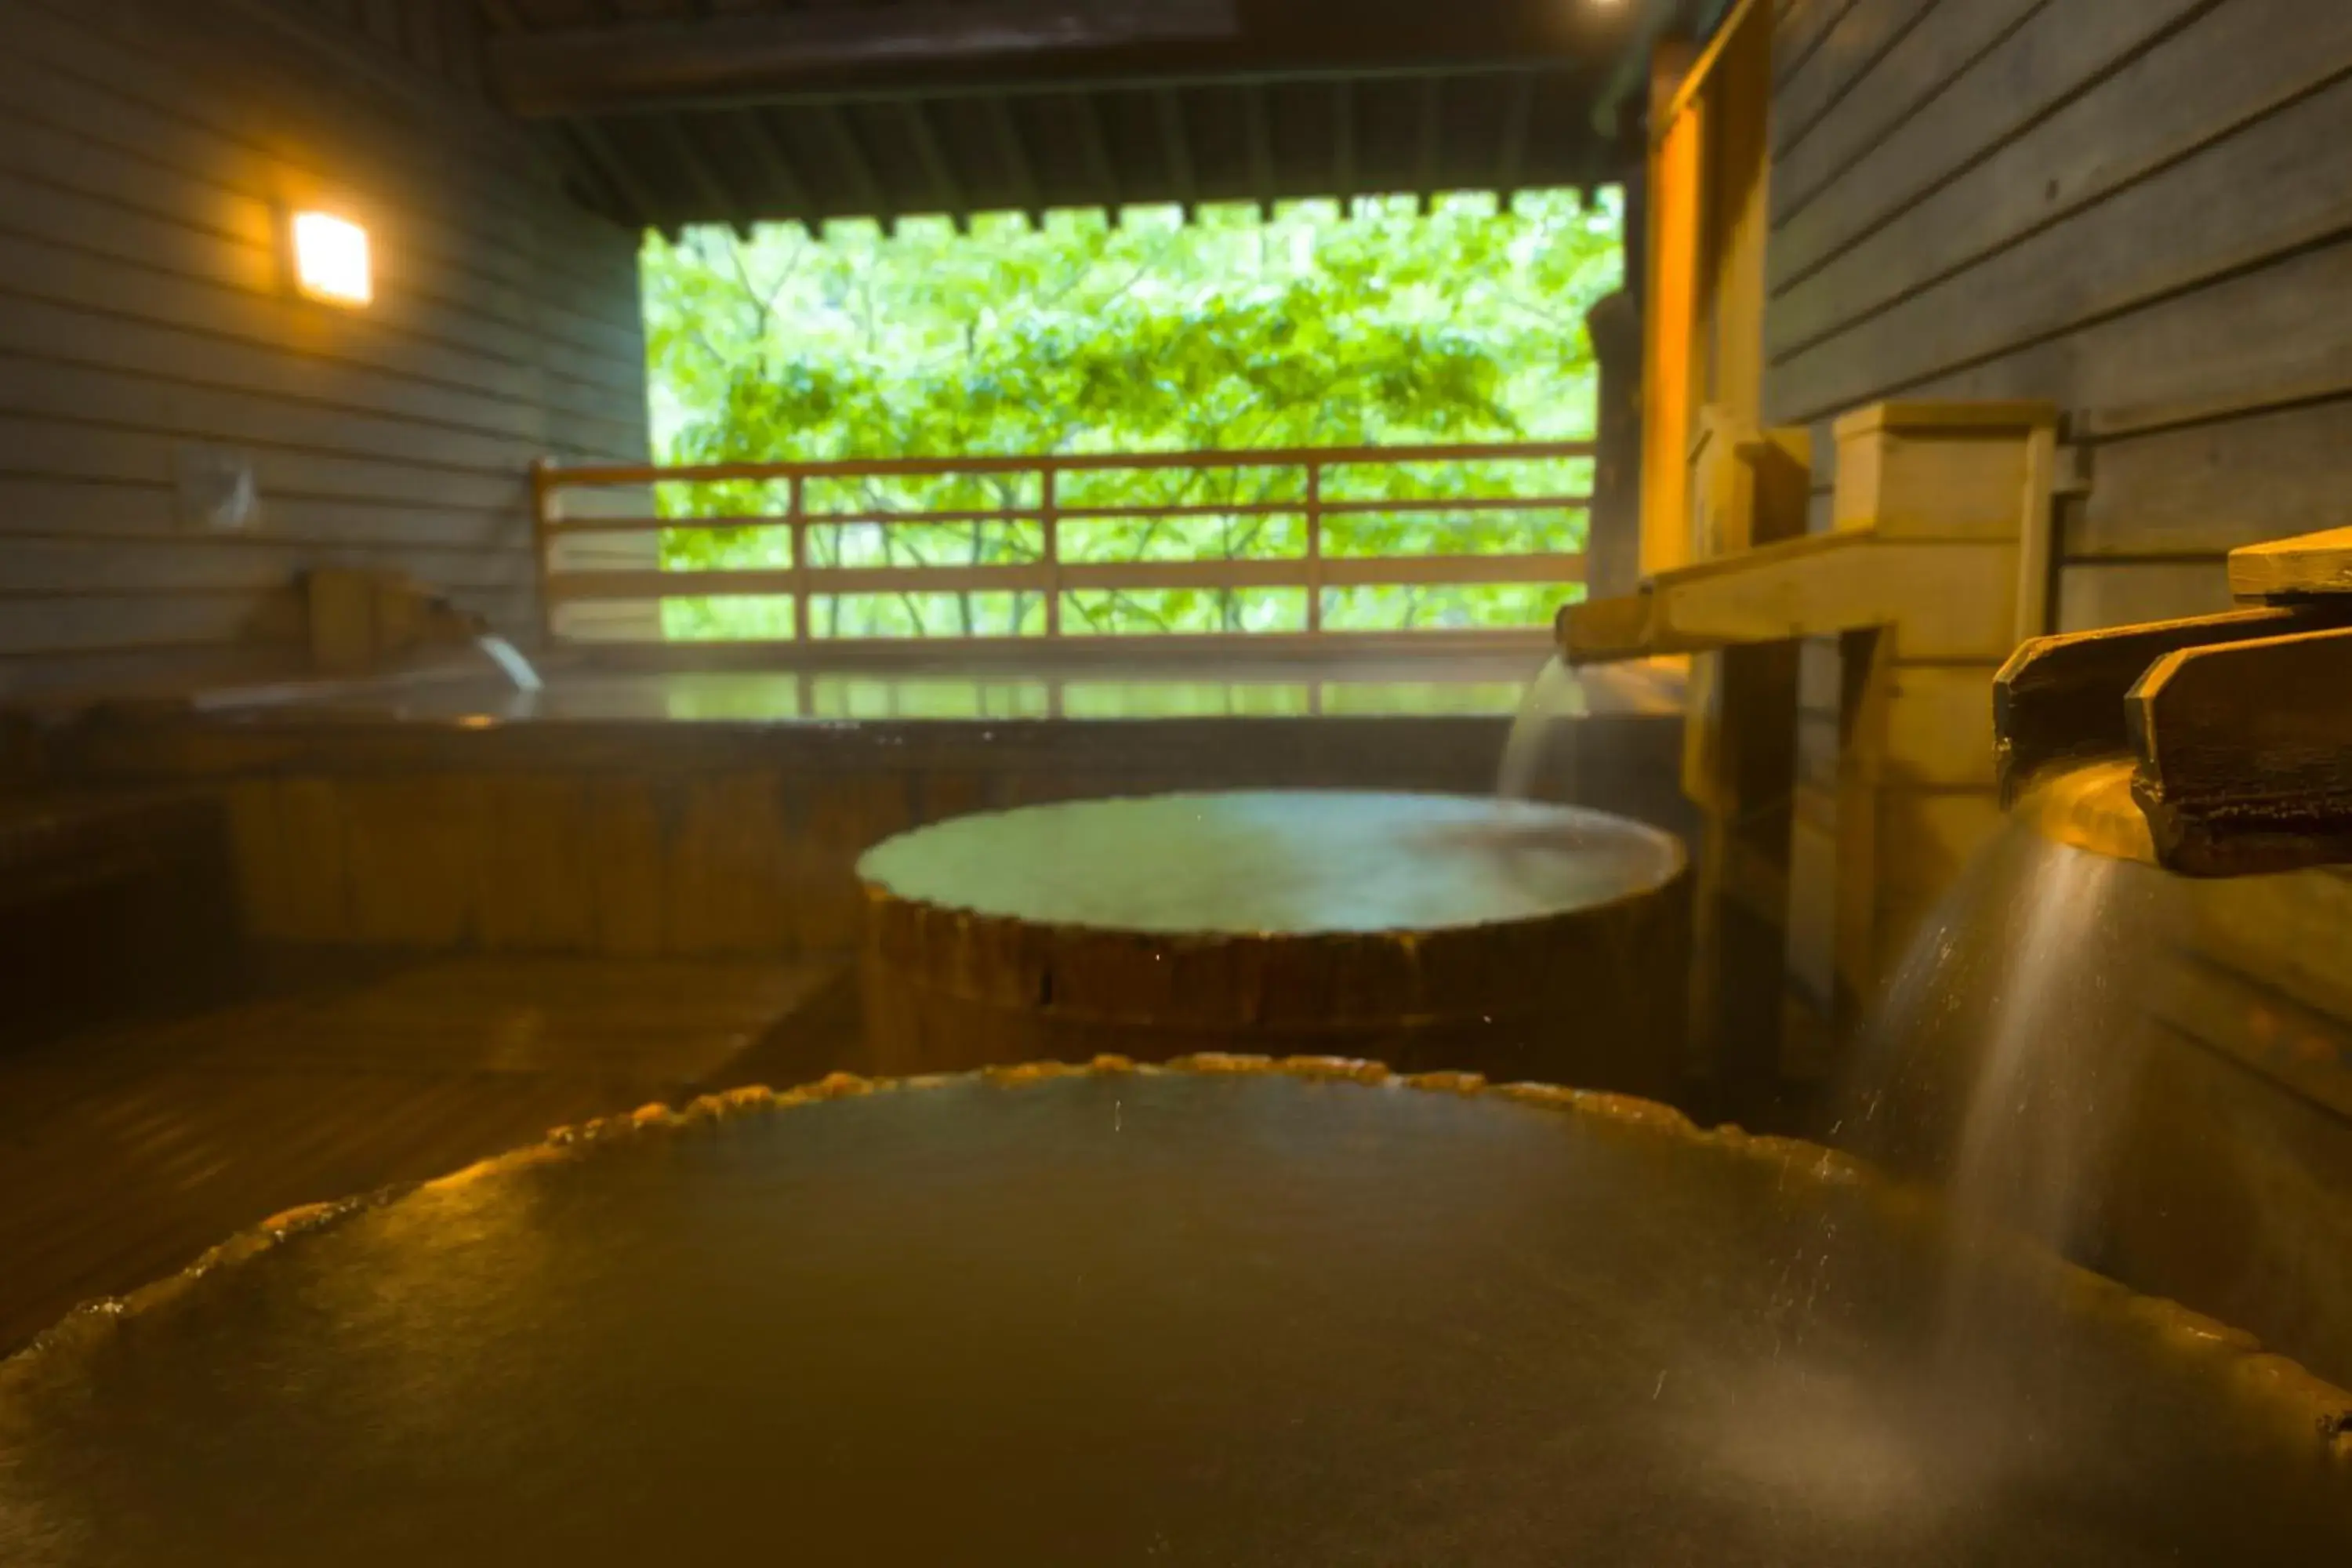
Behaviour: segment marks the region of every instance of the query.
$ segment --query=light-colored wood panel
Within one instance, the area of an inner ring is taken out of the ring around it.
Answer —
[[[173,592],[268,592],[286,587],[299,572],[317,566],[393,566],[434,587],[462,589],[520,589],[531,585],[535,576],[527,553],[518,548],[500,551],[453,551],[409,548],[399,544],[366,546],[298,545],[194,539],[147,542],[127,550],[121,542],[29,539],[0,532],[0,593],[21,596]]]
[[[305,356],[278,348],[85,310],[23,297],[0,294],[0,352],[284,398],[447,426],[456,432],[502,437],[552,448],[560,424],[545,408],[463,389],[423,384],[366,366]]]
[[[1933,4],[1811,133],[1779,160],[1773,174],[1772,212],[1776,226],[1824,191],[1906,120],[1916,114],[1989,48],[1996,46],[2045,4],[2045,0],[1976,0],[1969,4]]]
[[[1892,786],[1992,786],[1995,781],[1991,693],[1998,664],[1971,666],[1898,666],[1894,668],[1886,708],[1883,767],[1885,782]]]
[[[378,552],[401,548],[528,551],[530,521],[522,505],[489,510],[425,509],[404,501],[384,502],[279,497],[269,500],[257,544],[264,548],[309,544]],[[171,486],[150,483],[103,482],[0,477],[0,533],[73,542],[190,542]],[[205,540],[205,543],[237,548],[242,542]]]
[[[0,133],[0,229],[12,237],[237,291],[278,299],[287,292],[276,215],[263,203],[222,192],[205,226],[150,215],[124,203],[88,158],[69,158],[62,170],[26,154],[24,142],[65,140],[44,126],[1,121],[10,133]],[[435,276],[430,258],[384,244],[371,234],[379,291],[366,316],[374,331],[415,337],[424,342],[541,368],[548,374],[616,394],[631,391],[642,374],[642,347],[631,333],[611,329],[609,345],[579,347],[559,330],[565,317],[511,285]],[[436,281],[442,290],[457,289],[455,300],[432,291]],[[235,235],[216,231],[222,222],[234,225]],[[6,172],[12,163],[28,174]]]
[[[0,233],[0,287],[5,294],[243,342],[288,353],[360,366],[434,387],[469,392],[508,403],[527,403],[562,409],[567,418],[632,429],[643,415],[634,395],[551,376],[538,364],[523,363],[387,331],[372,310],[335,310],[280,291],[261,292],[227,287]]]
[[[2341,233],[2352,223],[2352,180],[2316,178],[2318,149],[2352,144],[2352,79],[2348,79],[2208,147],[2181,163],[1908,299],[1889,310],[1783,359],[1772,371],[1776,395],[1804,418],[1923,384],[1953,368],[2057,336],[2103,318],[2172,297],[2266,259]]]
[[[1937,0],[1855,0],[1832,26],[1803,64],[1780,84],[1775,93],[1772,133],[1775,160],[1787,157],[1799,147],[1876,67],[1882,58],[1933,9]]]
[[[2300,535],[2288,540],[2269,542],[2233,552],[2228,559],[2228,576],[2232,596],[2242,601],[2278,601],[2327,595],[2332,601],[2352,590],[2352,527]]]
[[[2352,390],[2352,312],[2338,308],[2352,293],[2352,244],[2329,244],[2043,342],[1945,377],[1920,390],[1941,396],[1982,398],[2030,395],[2047,397],[2073,412],[2077,426],[2111,436],[2339,395]]]
[[[49,649],[35,655],[0,655],[0,692],[10,704],[80,700],[92,695],[175,698],[194,691],[247,684],[281,682],[307,673],[307,658],[298,642],[269,644]]]
[[[289,658],[304,647],[304,612],[291,589],[270,592],[119,594],[100,593],[48,597],[0,596],[0,657],[61,656],[134,650],[178,651],[228,645],[284,650]],[[528,627],[533,597],[530,588],[466,586],[450,589],[446,596],[458,610],[483,617],[496,626]]]
[[[232,19],[201,35],[186,26],[186,14],[141,0],[117,0],[97,14],[58,0],[8,0],[9,59],[26,68],[8,81],[9,96],[63,125],[101,124],[117,145],[197,150],[206,167],[236,169],[257,193],[282,199],[352,180],[364,170],[370,196],[381,209],[459,254],[528,274],[543,268],[550,289],[571,278],[597,288],[593,273],[574,273],[577,240],[613,229],[562,202],[543,144],[512,132],[495,116],[446,116],[439,124],[394,110],[347,74],[321,71],[316,60],[294,58]],[[530,243],[541,229],[551,231],[548,244]],[[471,223],[451,223],[444,215],[464,215]]]
[[[269,199],[154,160],[154,150],[123,151],[67,128],[23,116],[13,98],[0,96],[0,170],[8,178],[8,199],[0,205],[0,224],[37,238],[79,243],[133,259],[144,257],[220,282],[248,283],[277,272],[278,210]],[[465,269],[402,231],[371,236],[387,274],[400,279],[402,295],[428,304],[454,322],[482,323],[559,346],[586,365],[641,359],[640,322],[617,317],[618,281],[634,268],[633,237],[615,234],[591,252],[614,277],[597,301],[607,314],[590,316],[572,308],[560,290],[534,289],[524,278]]]
[[[446,279],[450,291],[499,290],[617,331],[626,326],[587,279],[547,268],[529,252],[537,243],[525,211],[456,213],[447,191],[408,206],[388,200],[374,168],[362,161],[331,175],[289,161],[286,139],[266,151],[222,138],[177,119],[154,113],[103,87],[0,56],[0,100],[10,106],[10,128],[32,125],[79,139],[184,177],[217,182],[268,212],[326,197],[349,202],[355,187],[369,197],[363,214],[386,252],[419,259],[419,271]],[[621,263],[626,237],[610,232],[581,254],[608,266]],[[536,275],[540,292],[530,294]]]
[[[19,655],[82,652],[133,647],[165,648],[241,642],[294,645],[299,641],[302,624],[291,593],[268,596],[234,593],[213,595],[92,595],[57,598],[0,597],[0,654]]]
[[[1890,432],[1861,435],[1843,445],[1832,510],[1834,528],[1874,527],[1885,535],[1923,539],[2017,540],[2021,525],[2028,459],[2027,441],[2014,431],[1976,435],[1930,431],[1923,438]]]
[[[1736,641],[1774,640],[1870,626],[1900,620],[1905,659],[2000,659],[2011,649],[2016,577],[2014,550],[2005,545],[1889,542],[1756,564],[1675,593],[1679,628]]]
[[[0,412],[98,424],[176,436],[205,442],[301,448],[322,454],[357,454],[428,468],[452,470],[509,481],[543,449],[521,438],[483,436],[277,396],[194,385],[124,371],[66,364],[15,354],[0,354]]]
[[[2059,630],[2070,632],[2141,622],[2219,613],[2231,607],[2224,559],[2217,557],[2206,562],[2095,562],[2066,564],[2060,573],[2058,613]]]
[[[2041,171],[2045,153],[1997,154],[1972,175],[1970,166],[2084,90],[2083,86],[2204,4],[2206,0],[2136,0],[2130,6],[2053,4],[1912,116],[1885,134],[1867,156],[1841,174],[1830,197],[1811,202],[1776,230],[1769,266],[1776,295],[1909,206],[1933,213],[1919,221],[1931,232],[1968,232],[1973,215],[1994,210],[1981,186],[2045,202],[2050,174]],[[1948,258],[1968,253],[1967,247],[1922,240],[1921,249]],[[1934,195],[1948,184],[1951,195]]]
[[[1883,891],[1913,898],[1936,898],[1950,888],[1971,858],[1998,835],[2006,818],[1993,792],[1933,791],[1889,787],[1878,795],[1876,882]]]
[[[247,447],[264,507],[273,493],[344,499],[392,500],[442,508],[493,510],[521,504],[528,477],[519,470],[510,478],[455,473],[395,462]],[[175,452],[184,443],[147,432],[0,415],[0,472],[63,479],[171,484],[176,480]]]
[[[2352,448],[2352,399],[2341,399],[2101,443],[2090,454],[2091,488],[2068,515],[2063,546],[2071,557],[2182,555],[2210,558],[2247,543],[2352,525],[2352,486],[2346,483],[2344,460]]]

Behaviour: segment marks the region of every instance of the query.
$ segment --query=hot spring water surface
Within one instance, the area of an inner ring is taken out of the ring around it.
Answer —
[[[2352,1471],[2316,1429],[2326,1399],[2294,1374],[2084,1277],[2021,1262],[1993,1277],[2019,1341],[1977,1347],[2015,1375],[1937,1359],[1940,1237],[1927,1212],[1814,1149],[1696,1132],[1657,1108],[1557,1091],[1462,1092],[1330,1068],[1276,1074],[1218,1062],[1208,1070],[1013,1073],[784,1104],[752,1094],[586,1138],[321,1218],[120,1313],[86,1317],[0,1370],[0,1558],[13,1565],[690,1564],[767,1561],[866,1564],[2315,1563],[2352,1544]],[[1789,1263],[1827,1230],[1839,1247],[1801,1275]]]

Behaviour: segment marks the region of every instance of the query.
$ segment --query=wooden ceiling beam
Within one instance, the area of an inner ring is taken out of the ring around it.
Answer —
[[[730,227],[742,238],[749,240],[759,207],[730,184],[700,145],[692,127],[676,117],[648,117],[634,122],[658,142],[665,154],[682,171],[705,210],[724,214]]]
[[[1421,81],[1420,91],[1414,193],[1420,211],[1425,215],[1431,209],[1438,180],[1443,146],[1444,126],[1443,79],[1433,76]]]
[[[1122,198],[1117,166],[1112,157],[1097,102],[1092,94],[1078,94],[1071,105],[1077,121],[1081,151],[1084,156],[1090,187],[1097,193],[1113,227],[1120,225]]]
[[[761,111],[755,110],[734,110],[728,121],[769,184],[780,195],[792,217],[801,222],[814,236],[821,223],[808,184]]]
[[[1496,181],[1498,212],[1508,213],[1520,185],[1528,153],[1537,81],[1533,75],[1522,75],[1514,79],[1508,88],[1505,110],[1502,143],[1499,152]]]
[[[1339,202],[1341,220],[1352,217],[1360,184],[1357,145],[1357,124],[1354,83],[1342,79],[1333,84],[1333,195]]]
[[[948,216],[959,231],[968,231],[971,218],[970,203],[930,121],[929,111],[920,100],[909,100],[901,107],[908,132],[927,178]]]
[[[992,95],[982,100],[1014,200],[1033,226],[1042,229],[1046,220],[1040,184],[1009,100],[1001,95]]]
[[[1160,89],[1154,93],[1154,106],[1160,134],[1161,148],[1171,188],[1187,221],[1191,219],[1198,200],[1198,179],[1181,100],[1172,89]]]
[[[846,111],[839,105],[828,104],[819,107],[818,115],[836,148],[841,162],[857,193],[859,205],[890,232],[895,232],[899,215],[888,196],[864,142]]]
[[[578,121],[564,128],[566,138],[579,152],[596,175],[618,196],[623,207],[622,216],[631,226],[642,229],[661,221],[660,205],[646,184],[611,144],[602,127],[592,121]],[[664,234],[674,237],[674,227],[664,225]]]
[[[961,5],[932,2],[891,6],[733,13],[687,20],[635,22],[549,32],[505,32],[489,41],[488,58],[500,98],[509,110],[527,117],[563,117],[750,99],[820,81],[828,74],[861,68],[933,69],[1013,58],[1061,56],[1131,49],[1139,46],[1228,41],[1241,37],[1240,0],[970,0]]]
[[[1244,89],[1245,130],[1252,190],[1263,222],[1272,217],[1277,186],[1266,89],[1253,86]]]

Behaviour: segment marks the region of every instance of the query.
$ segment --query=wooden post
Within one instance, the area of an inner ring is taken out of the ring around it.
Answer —
[[[1058,542],[1058,468],[1048,459],[1041,468],[1041,523],[1043,556],[1046,570],[1045,635],[1051,638],[1062,635],[1062,577]]]
[[[1307,508],[1305,516],[1307,574],[1307,630],[1311,634],[1320,634],[1323,619],[1322,479],[1321,463],[1310,459],[1307,466]]]
[[[2021,516],[2017,640],[2021,643],[2051,633],[2051,589],[2054,569],[2054,482],[2057,453],[2055,423],[2035,425],[2026,440],[2026,470]]]
[[[541,647],[551,647],[554,641],[555,616],[551,595],[552,497],[555,487],[552,459],[543,457],[532,460],[530,479],[534,568],[539,637]]]
[[[804,477],[794,473],[788,481],[788,519],[793,583],[795,640],[803,646],[813,641],[812,580],[807,544],[807,520],[805,510]]]

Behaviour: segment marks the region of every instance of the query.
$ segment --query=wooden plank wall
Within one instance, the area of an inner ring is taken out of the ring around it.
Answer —
[[[1768,420],[1814,426],[1814,527],[1827,527],[1835,455],[1825,421],[1853,405],[1892,397],[2041,398],[2063,411],[2087,489],[2061,498],[2055,628],[2083,628],[2223,608],[2225,552],[2246,542],[2352,523],[2352,4],[2343,0],[1780,0],[1777,21],[1764,397]],[[2147,994],[2159,1037],[2196,1048],[2155,1056],[2146,1100],[2179,1112],[2147,1138],[2149,1192],[2126,1204],[2109,1266],[2144,1288],[2181,1296],[2335,1372],[2352,1364],[2352,1322],[2341,1311],[2345,1184],[2352,1166],[2351,878],[2312,873],[2172,889],[2181,953]],[[1809,674],[1834,668],[1834,649],[1807,649]]]
[[[1784,0],[1778,24],[1765,401],[1775,421],[1816,423],[1849,406],[1890,396],[2040,398],[2058,404],[2084,444],[2090,490],[2063,508],[2057,621],[2069,629],[2210,609],[2227,598],[2218,564],[2227,549],[2256,540],[2352,522],[2352,489],[2339,479],[2352,429],[2352,185],[2341,160],[2352,134],[2352,6],[2336,0]]]
[[[572,203],[551,151],[483,101],[473,7],[452,0],[0,0],[0,702],[66,689],[188,683],[276,672],[295,660],[300,623],[285,587],[304,566],[340,563],[404,570],[518,635],[534,626],[525,470],[537,455],[642,460],[647,428],[634,236]],[[280,237],[289,206],[323,197],[347,204],[368,221],[376,255],[377,303],[352,313],[298,300],[286,289]],[[184,522],[174,478],[206,448],[248,456],[258,480],[263,522],[249,536],[209,534]]]

